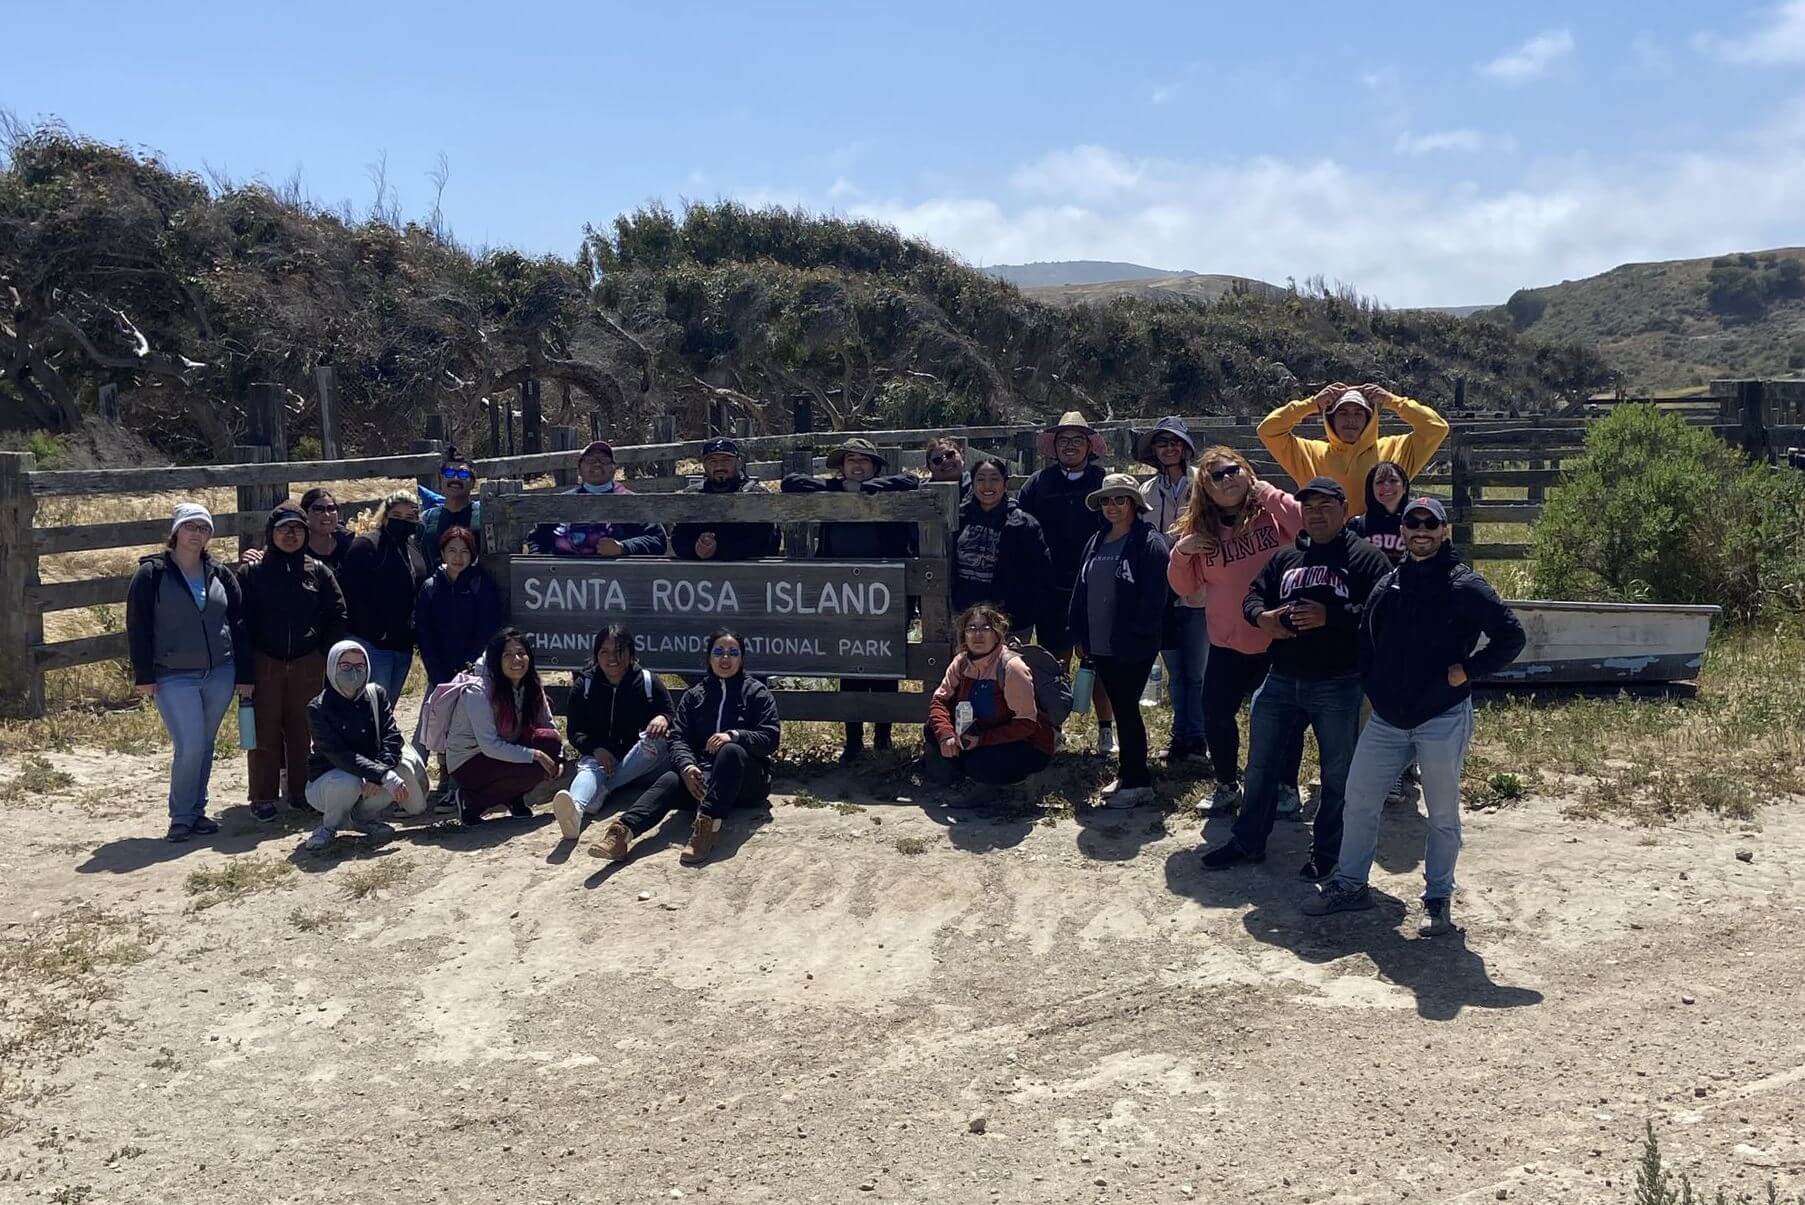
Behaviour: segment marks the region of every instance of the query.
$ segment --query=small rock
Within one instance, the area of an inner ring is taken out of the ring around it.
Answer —
[[[859,1184],[859,1190],[863,1192],[870,1192],[875,1190],[876,1186],[876,1180],[868,1179]]]
[[[1708,1089],[1703,1086],[1698,1086],[1693,1090],[1695,1098],[1702,1098],[1708,1095]]]
[[[1500,1200],[1506,1200],[1508,1197],[1508,1190],[1505,1188],[1500,1188],[1496,1190],[1495,1199]]]
[[[643,891],[637,894],[637,900],[641,902],[652,900],[652,893],[648,891]]]
[[[968,1119],[968,1129],[971,1134],[984,1134],[987,1129],[987,1117],[982,1114],[976,1114]]]
[[[1103,1177],[1099,1176],[1093,1180],[1093,1184],[1098,1187],[1105,1187],[1107,1184],[1107,1180]]]
[[[1696,1003],[1696,999],[1693,995],[1685,994],[1680,997],[1683,1005],[1692,1005]]]
[[[1744,847],[1736,850],[1735,857],[1740,861],[1747,863],[1751,863],[1755,854],[1752,849]]]

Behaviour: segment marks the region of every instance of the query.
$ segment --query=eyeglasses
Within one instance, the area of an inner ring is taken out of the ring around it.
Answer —
[[[1211,481],[1219,483],[1230,480],[1242,473],[1242,466],[1236,463],[1230,463],[1214,469],[1209,470],[1209,477]]]
[[[1169,436],[1163,436],[1154,439],[1151,443],[1152,448],[1157,449],[1175,448],[1180,446],[1179,441]]]
[[[335,504],[326,504],[316,503],[307,508],[309,513],[320,514],[336,514],[340,508]]]
[[[444,480],[473,480],[474,474],[471,470],[463,468],[444,468],[441,475]]]
[[[964,629],[965,634],[969,635],[990,634],[994,633],[996,629],[993,625],[986,623],[967,624]]]
[[[1083,435],[1060,435],[1055,437],[1054,444],[1058,447],[1076,447],[1088,445],[1088,437]]]
[[[711,656],[716,658],[727,659],[741,658],[744,653],[738,648],[717,646],[711,649]]]
[[[1402,521],[1402,526],[1407,529],[1414,530],[1439,530],[1443,525],[1442,521],[1430,515],[1421,516],[1411,515],[1405,517]]]

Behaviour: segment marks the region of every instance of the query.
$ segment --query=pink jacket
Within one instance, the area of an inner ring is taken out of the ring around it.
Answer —
[[[1180,596],[1203,592],[1207,629],[1211,644],[1254,655],[1266,652],[1271,638],[1245,620],[1242,604],[1250,584],[1277,550],[1293,541],[1302,527],[1301,506],[1289,493],[1262,481],[1255,483],[1250,501],[1260,512],[1239,535],[1224,536],[1207,549],[1197,534],[1186,535],[1173,549],[1168,566],[1169,584]]]

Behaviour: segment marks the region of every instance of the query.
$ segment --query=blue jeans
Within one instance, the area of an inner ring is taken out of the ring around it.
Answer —
[[[1459,793],[1461,774],[1475,723],[1471,698],[1411,729],[1396,728],[1374,713],[1360,736],[1347,781],[1345,828],[1335,880],[1346,885],[1365,886],[1375,852],[1384,800],[1401,773],[1413,759],[1420,763],[1422,793],[1429,819],[1424,860],[1425,899],[1449,899],[1455,887],[1454,869],[1462,842]]]
[[[1318,742],[1322,791],[1313,827],[1313,852],[1320,862],[1332,862],[1340,855],[1346,783],[1359,734],[1359,716],[1362,697],[1361,677],[1356,673],[1322,679],[1298,679],[1271,671],[1253,697],[1250,715],[1250,748],[1244,801],[1231,838],[1245,853],[1262,858],[1276,818],[1277,789],[1294,770],[1293,752],[1300,747],[1306,727],[1314,730]]]
[[[178,672],[157,677],[154,703],[171,737],[173,748],[168,804],[171,823],[193,824],[205,815],[216,734],[235,695],[235,669],[230,662],[208,671]]]
[[[1176,606],[1173,612],[1178,645],[1161,651],[1169,687],[1173,716],[1171,734],[1173,741],[1202,746],[1205,736],[1203,709],[1203,684],[1209,649],[1206,615],[1202,608]]]
[[[670,768],[671,758],[669,740],[642,736],[616,764],[613,773],[606,772],[593,756],[582,757],[569,789],[571,796],[582,812],[594,812],[600,810],[610,792]]]
[[[392,705],[399,699],[411,669],[413,652],[397,652],[378,649],[360,638],[352,637],[364,648],[369,665],[371,682],[382,687]]]

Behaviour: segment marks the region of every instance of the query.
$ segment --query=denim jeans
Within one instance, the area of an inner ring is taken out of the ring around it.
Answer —
[[[192,824],[204,816],[208,802],[208,792],[216,735],[235,694],[235,670],[230,662],[210,670],[166,674],[156,679],[155,705],[169,733],[174,748],[168,798],[171,823]]]
[[[616,763],[613,773],[606,772],[595,758],[587,755],[581,758],[568,790],[581,811],[592,813],[603,807],[610,792],[669,769],[671,764],[670,746],[668,739],[642,737]]]
[[[397,652],[379,649],[359,638],[353,637],[364,648],[369,666],[371,682],[383,688],[392,706],[399,699],[411,669],[413,655],[411,651]]]
[[[1292,752],[1300,745],[1306,727],[1314,730],[1318,743],[1321,774],[1321,796],[1313,828],[1313,851],[1320,862],[1332,862],[1340,853],[1347,776],[1359,735],[1359,716],[1362,691],[1359,673],[1320,679],[1301,679],[1275,672],[1270,672],[1254,696],[1250,714],[1250,750],[1244,801],[1231,838],[1245,853],[1262,858],[1276,818],[1277,790],[1293,767]]]
[[[1348,885],[1366,885],[1375,852],[1384,800],[1401,772],[1413,759],[1420,763],[1422,793],[1429,819],[1424,860],[1425,899],[1449,899],[1455,887],[1454,867],[1462,843],[1459,792],[1461,775],[1474,724],[1471,698],[1410,730],[1393,727],[1374,713],[1360,736],[1347,781],[1345,828],[1335,880]]]
[[[1200,745],[1205,737],[1203,701],[1203,684],[1210,647],[1205,610],[1177,605],[1173,610],[1177,646],[1161,650],[1169,688],[1173,715],[1171,734],[1173,741]]]

